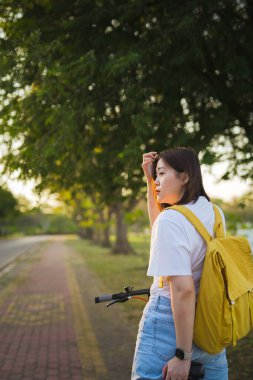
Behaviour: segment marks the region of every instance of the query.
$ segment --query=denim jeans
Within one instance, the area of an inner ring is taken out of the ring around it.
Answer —
[[[145,308],[140,322],[133,362],[132,373],[131,380],[162,380],[162,367],[174,356],[176,345],[176,340],[173,316],[172,312],[170,299],[162,296],[151,297]],[[225,349],[220,354],[211,355],[193,344],[193,355],[192,359],[203,363],[205,370],[205,375],[204,380],[228,380],[228,369]]]

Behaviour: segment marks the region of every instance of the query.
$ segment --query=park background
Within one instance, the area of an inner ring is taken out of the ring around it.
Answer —
[[[39,0],[19,2],[8,0],[0,2],[0,134],[1,140],[0,229],[2,238],[11,238],[22,235],[72,233],[82,238],[72,243],[85,255],[87,262],[101,277],[111,291],[119,290],[131,280],[136,288],[151,283],[145,276],[149,251],[149,223],[146,208],[146,188],[141,166],[142,154],[149,151],[160,151],[172,146],[192,146],[199,154],[200,161],[205,169],[204,183],[213,200],[224,209],[229,233],[240,233],[248,236],[252,245],[253,213],[252,180],[253,176],[252,152],[253,148],[253,52],[252,47],[253,27],[253,5],[251,1],[232,0],[188,1],[180,2],[131,0],[127,1],[62,1]],[[245,376],[253,373],[252,364],[247,363],[247,351],[252,345],[252,336],[231,352],[231,365],[246,371]],[[38,195],[36,201],[24,193],[18,196],[11,179],[15,179],[34,187]],[[220,187],[220,194],[211,190],[205,180],[210,170],[216,178],[217,187],[226,180],[230,187]],[[138,318],[141,305],[133,308],[126,307],[129,318]],[[242,356],[246,361],[242,369]]]

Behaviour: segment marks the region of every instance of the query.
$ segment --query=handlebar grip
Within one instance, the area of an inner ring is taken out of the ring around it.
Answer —
[[[200,379],[204,378],[205,372],[204,365],[201,363],[196,361],[192,361],[191,364],[189,376],[189,379]]]
[[[112,293],[111,295],[104,295],[96,297],[95,298],[95,303],[98,303],[110,301],[114,298],[112,298]]]

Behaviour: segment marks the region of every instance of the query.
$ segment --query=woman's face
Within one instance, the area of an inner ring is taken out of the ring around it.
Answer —
[[[184,173],[179,174],[172,168],[162,159],[159,159],[156,168],[156,178],[155,182],[157,199],[158,203],[163,203],[174,204],[178,202],[181,198],[184,192],[184,187],[188,180],[188,176]]]

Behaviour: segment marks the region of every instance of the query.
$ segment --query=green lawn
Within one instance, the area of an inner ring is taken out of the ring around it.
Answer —
[[[102,280],[105,286],[105,293],[114,293],[119,291],[123,291],[123,288],[128,285],[133,285],[135,289],[146,288],[150,286],[152,279],[146,276],[149,253],[149,236],[130,234],[130,240],[132,245],[135,249],[137,255],[112,255],[109,249],[99,247],[86,240],[73,240],[68,243],[75,247],[82,256],[87,264]],[[253,331],[248,337],[240,341],[235,348],[228,348],[229,372],[229,380],[246,380],[253,379]],[[132,322],[137,323],[140,318],[142,310],[145,305],[143,301],[132,300],[123,304],[126,315]]]
[[[115,255],[111,254],[109,249],[102,248],[86,240],[73,240],[68,243],[75,247],[77,250],[83,257],[88,266],[103,280],[105,287],[105,293],[115,293],[123,290],[125,286],[132,285],[134,289],[149,288],[152,281],[152,278],[146,276],[149,252],[149,238],[144,235],[135,235],[131,234],[131,243],[136,251],[136,255]],[[144,301],[132,300],[123,304],[126,311],[127,317],[137,323],[140,318],[142,309],[145,305]]]

